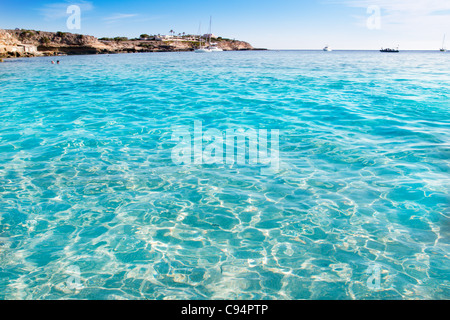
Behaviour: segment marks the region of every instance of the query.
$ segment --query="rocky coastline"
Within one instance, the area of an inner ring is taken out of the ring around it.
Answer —
[[[129,53],[148,52],[178,52],[193,51],[198,47],[199,42],[192,39],[173,39],[165,40],[153,38],[154,39],[135,39],[129,40],[125,38],[105,39],[98,39],[93,36],[60,32],[50,32],[20,29],[10,30],[6,30],[0,29],[0,58],[31,57],[43,56],[66,55],[103,54]],[[214,39],[215,42],[225,51],[264,50],[262,49],[256,49],[247,42],[220,38]]]

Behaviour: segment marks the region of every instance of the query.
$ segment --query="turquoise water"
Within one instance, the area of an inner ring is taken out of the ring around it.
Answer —
[[[8,60],[0,66],[0,298],[7,299],[450,299],[449,237],[450,91],[450,54],[405,51],[398,54],[382,54],[378,52],[268,52],[228,52],[206,55],[190,53],[162,53],[59,57],[61,65],[50,65],[51,58]],[[172,161],[172,125],[183,125],[193,129],[194,121],[201,121],[204,129],[279,129],[280,169],[272,174],[261,175],[261,165],[196,164],[181,166]]]

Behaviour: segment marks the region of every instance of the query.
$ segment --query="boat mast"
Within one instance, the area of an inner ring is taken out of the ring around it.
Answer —
[[[203,47],[202,46],[202,42],[201,27],[201,20],[199,23],[198,37],[199,35],[199,48]]]
[[[211,40],[212,34],[211,36],[212,30],[212,16],[210,16],[210,20],[209,33],[209,41],[208,45],[210,46],[211,44]]]

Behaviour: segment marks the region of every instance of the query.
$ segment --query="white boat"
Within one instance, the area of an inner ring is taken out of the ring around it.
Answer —
[[[332,50],[328,45],[324,47],[323,50],[324,51],[329,52],[333,51]]]
[[[200,35],[199,37],[200,41],[200,45],[198,49],[194,50],[195,53],[208,53],[212,51],[208,48],[209,47],[203,45],[202,37]]]
[[[210,24],[209,33],[207,41],[208,45],[206,46],[202,46],[202,39],[200,35],[200,47],[193,52],[200,53],[221,52],[224,50],[220,48],[219,48],[217,43],[213,43],[211,42],[212,28],[211,29],[212,23],[212,17],[210,17]]]
[[[207,53],[212,52],[211,49],[210,49],[207,47],[201,47],[197,49],[193,52],[198,53]]]
[[[391,48],[381,48],[380,52],[387,53],[399,53],[399,46],[396,46],[398,47],[393,49]]]
[[[444,36],[442,46],[443,47],[439,50],[442,52],[446,52],[447,50],[445,47],[445,34]]]
[[[209,47],[208,47],[211,52],[223,52],[223,49],[219,48],[217,43],[211,43]]]

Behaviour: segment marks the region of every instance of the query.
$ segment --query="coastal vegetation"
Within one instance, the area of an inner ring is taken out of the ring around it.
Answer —
[[[131,39],[124,36],[96,38],[88,35],[74,34],[60,31],[54,32],[49,32],[23,29],[7,30],[0,29],[0,58],[23,57],[66,54],[70,55],[79,54],[91,54],[153,52],[169,52],[194,51],[200,44],[201,37],[183,32],[176,34],[174,30],[170,30],[170,35],[166,35],[143,33],[137,38]],[[244,50],[256,50],[247,42],[218,37],[213,36],[213,41],[218,43],[218,46],[225,51]],[[206,35],[201,38],[205,39]]]

